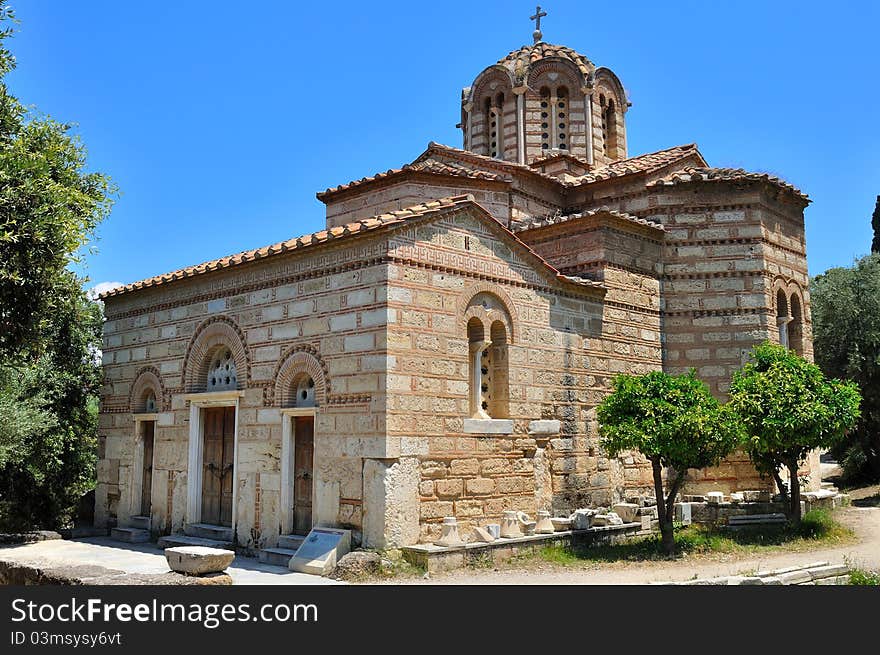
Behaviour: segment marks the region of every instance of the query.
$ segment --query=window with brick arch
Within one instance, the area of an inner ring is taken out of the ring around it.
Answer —
[[[804,352],[804,335],[803,314],[799,297],[794,293],[790,300],[790,321],[788,325],[788,334],[789,348],[794,351],[799,355],[803,356]]]
[[[568,89],[563,86],[556,90],[555,116],[556,122],[556,127],[554,134],[556,139],[557,148],[565,151],[568,147],[568,137],[569,132],[567,128],[568,124]]]
[[[777,293],[776,298],[777,310],[776,314],[778,331],[778,336],[779,344],[786,348],[790,348],[789,333],[789,325],[791,318],[789,313],[788,302],[784,291],[781,288]]]
[[[542,132],[541,136],[542,150],[550,149],[552,140],[551,135],[553,129],[552,124],[553,120],[551,117],[551,92],[549,88],[545,86],[540,89],[540,96],[541,126]]]
[[[490,331],[491,343],[487,349],[488,355],[486,362],[489,378],[487,386],[487,394],[488,413],[493,418],[509,418],[509,372],[507,331],[503,321],[496,320],[491,325]]]
[[[471,317],[467,323],[469,390],[469,413],[471,418],[484,419],[509,418],[509,359],[508,352],[509,338],[507,324],[497,316],[508,316],[501,311],[502,303],[489,294],[480,294],[475,300],[485,311],[483,315],[484,320],[476,316]]]
[[[601,124],[604,148],[605,155],[610,158],[617,158],[618,152],[617,118],[614,100],[606,97],[602,93],[600,96],[601,120]]]
[[[503,157],[503,118],[504,96],[502,92],[493,97],[487,97],[484,102],[485,122],[485,140],[487,144],[488,154],[490,157],[497,158]]]

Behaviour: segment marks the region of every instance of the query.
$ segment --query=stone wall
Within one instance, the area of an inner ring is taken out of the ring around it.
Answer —
[[[812,357],[808,280],[803,221],[804,200],[761,182],[738,184],[718,182],[696,182],[657,187],[644,179],[638,182],[599,186],[583,209],[606,206],[663,224],[666,234],[662,256],[663,273],[661,282],[663,350],[663,368],[671,373],[683,373],[693,367],[718,398],[726,399],[732,373],[741,367],[753,347],[766,340],[778,342],[776,290],[782,287],[803,299],[802,354]],[[719,467],[698,472],[687,488],[690,493],[766,488],[773,482],[758,475],[744,454],[734,454]],[[820,483],[817,457],[811,457],[802,472],[810,477],[811,489]]]
[[[656,312],[616,304],[612,307],[594,294],[560,290],[521,248],[512,247],[496,230],[466,215],[399,233],[392,245],[389,278],[389,332],[388,423],[389,441],[399,437],[401,460],[418,462],[419,541],[430,541],[438,537],[443,516],[457,516],[464,531],[472,524],[498,521],[504,510],[567,512],[588,505],[607,505],[631,493],[650,489],[650,468],[636,454],[609,461],[598,449],[595,407],[607,389],[611,375],[620,372],[641,373],[660,366],[659,320]],[[508,314],[512,331],[509,348],[509,411],[503,421],[469,424],[467,311],[470,300],[482,294],[498,300]]]
[[[366,461],[386,458],[384,399],[387,265],[376,262],[376,255],[386,249],[382,241],[364,240],[347,247],[318,248],[302,256],[284,256],[107,299],[103,355],[105,378],[101,406],[96,523],[127,525],[131,515],[139,513],[138,503],[131,500],[135,450],[134,414],[144,375],[151,378],[158,399],[152,493],[152,530],[159,534],[182,532],[185,523],[190,404],[186,397],[188,373],[200,364],[194,360],[200,337],[216,325],[228,326],[239,375],[238,439],[235,484],[237,492],[236,543],[250,548],[274,545],[280,526],[280,471],[282,424],[280,408],[293,372],[285,365],[291,357],[316,362],[309,371],[321,391],[315,423],[315,455],[313,513],[316,522],[352,528],[358,538],[370,500],[363,495]],[[380,511],[385,498],[378,498],[375,511]]]

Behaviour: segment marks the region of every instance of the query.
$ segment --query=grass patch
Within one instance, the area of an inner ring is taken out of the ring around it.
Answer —
[[[861,569],[854,569],[850,571],[849,585],[872,586],[880,586],[880,574],[872,571]]]
[[[700,555],[761,552],[771,549],[800,550],[829,544],[844,543],[854,538],[852,531],[838,523],[828,510],[814,510],[804,515],[800,526],[761,526],[735,531],[695,525],[683,527],[675,526],[676,557],[686,554]],[[537,551],[536,557],[546,562],[563,566],[570,566],[585,562],[639,561],[669,559],[662,547],[660,534],[635,539],[622,544],[576,548],[561,546],[549,546]]]

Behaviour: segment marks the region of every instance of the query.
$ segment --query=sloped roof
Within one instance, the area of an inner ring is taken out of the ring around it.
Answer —
[[[400,224],[412,219],[467,206],[479,208],[482,214],[494,225],[527,251],[558,280],[603,291],[605,287],[598,283],[564,275],[519,239],[509,230],[494,219],[477,203],[471,194],[449,197],[418,204],[404,209],[385,213],[341,226],[335,227],[256,249],[249,250],[114,288],[98,296],[102,300],[133,291],[157,286],[173,281],[192,277],[285,253],[296,251],[345,238]]]
[[[580,219],[602,216],[609,216],[617,220],[629,223],[643,227],[647,227],[660,232],[665,232],[664,226],[660,223],[637,217],[627,213],[611,209],[607,207],[601,207],[585,212],[572,214],[553,216],[533,221],[527,224],[514,229],[515,232],[523,232]]]
[[[442,176],[459,177],[478,180],[503,181],[504,177],[488,171],[474,170],[466,167],[429,159],[417,160],[398,169],[392,169],[367,177],[334,187],[329,188],[316,194],[317,199],[322,200],[333,195],[377,181],[403,175],[410,172],[422,172]]]
[[[789,191],[809,202],[809,197],[796,187],[778,177],[768,173],[750,172],[740,168],[687,167],[674,172],[650,183],[648,186],[670,186],[681,183],[717,181],[762,181]]]
[[[572,183],[576,185],[600,181],[632,174],[645,173],[657,170],[690,156],[697,156],[700,162],[706,163],[694,142],[613,162],[596,168]]]

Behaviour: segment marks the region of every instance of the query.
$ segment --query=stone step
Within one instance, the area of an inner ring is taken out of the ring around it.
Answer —
[[[116,527],[111,530],[111,538],[117,541],[132,543],[142,543],[150,541],[150,534],[148,530],[128,527]]]
[[[259,561],[269,564],[281,567],[288,568],[291,559],[297,551],[291,548],[268,548],[260,550],[258,555]]]
[[[186,524],[184,528],[184,533],[188,536],[206,539],[229,542],[233,542],[233,535],[231,527],[202,523],[193,523],[191,524]]]
[[[135,528],[150,531],[150,526],[151,520],[149,516],[131,516],[129,522],[131,527]]]
[[[158,546],[163,549],[181,546],[202,546],[230,550],[235,550],[231,541],[226,541],[203,538],[179,534],[162,536],[158,541]]]
[[[284,549],[297,550],[304,541],[306,537],[303,535],[289,535],[279,535],[278,548]]]

